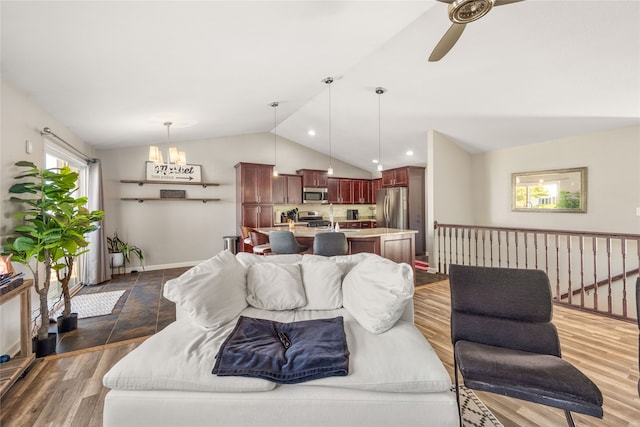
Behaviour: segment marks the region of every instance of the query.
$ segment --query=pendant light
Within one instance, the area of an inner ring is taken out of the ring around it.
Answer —
[[[277,170],[277,108],[279,104],[276,100],[269,105],[274,108],[274,162],[273,177],[277,177],[279,174]]]
[[[169,147],[168,152],[168,159],[169,163],[177,164],[182,165],[186,165],[186,155],[184,151],[180,151],[175,147]],[[150,146],[149,153],[149,161],[159,164],[164,163],[164,159],[161,151],[158,146]],[[167,130],[167,144],[170,144],[170,127],[172,124],[172,122],[168,121],[163,123]]]
[[[329,166],[327,170],[327,175],[333,175],[332,158],[331,134],[331,84],[334,81],[332,77],[328,77],[323,80],[325,84],[329,85],[329,114],[328,125],[329,123],[329,133],[328,137],[329,143]]]
[[[382,94],[386,93],[386,89],[382,87],[377,87],[375,90],[376,94],[378,94],[378,159],[377,170],[382,172],[383,168],[381,154],[381,104],[380,99]]]

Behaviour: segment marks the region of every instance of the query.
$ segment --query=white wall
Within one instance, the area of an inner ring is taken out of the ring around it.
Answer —
[[[628,233],[640,233],[640,218],[636,214],[636,208],[640,206],[640,125],[602,132],[577,136],[479,154],[472,157],[473,171],[471,183],[477,225],[487,225]],[[588,167],[588,184],[587,213],[536,213],[511,211],[511,173],[518,172],[579,167]]]
[[[473,224],[475,219],[471,184],[472,180],[472,156],[464,150],[437,131],[430,131],[428,137],[428,154],[429,158],[426,177],[427,183],[427,210],[427,248],[430,254],[434,254],[433,247],[433,225],[434,221],[445,224]]]
[[[120,179],[142,179],[148,154],[148,146],[97,151],[97,156],[102,160],[105,191],[105,231],[110,235],[115,231],[130,243],[142,248],[145,255],[145,264],[149,269],[189,265],[208,258],[223,249],[223,236],[240,234],[236,223],[235,163],[244,162],[274,164],[273,133],[260,133],[219,138],[175,144],[181,150],[186,152],[188,164],[201,164],[203,181],[220,183],[219,187],[172,187],[186,189],[188,197],[214,197],[222,200],[205,203],[192,201],[148,201],[141,203],[119,200],[123,197],[158,197],[160,189],[171,189],[171,186],[122,184]],[[283,138],[278,138],[277,167],[279,173],[295,174],[296,169],[327,169],[329,162],[328,157]],[[333,159],[334,176],[360,178],[372,178],[370,173]]]
[[[71,132],[60,122],[54,118],[24,94],[2,81],[1,86],[1,102],[0,185],[0,245],[9,237],[16,223],[12,215],[18,210],[14,203],[10,202],[8,190],[14,181],[13,177],[20,171],[13,163],[23,160],[30,161],[39,166],[44,165],[44,137],[39,134],[44,127],[49,127],[57,134],[82,152],[91,155],[91,147],[83,142]],[[12,354],[19,348],[19,301],[15,300],[0,307],[0,354]],[[19,264],[14,263],[15,270],[25,272],[30,276],[29,270]],[[25,152],[25,141],[30,141],[32,145],[32,151],[30,155]],[[32,292],[32,308],[37,308],[37,294]]]

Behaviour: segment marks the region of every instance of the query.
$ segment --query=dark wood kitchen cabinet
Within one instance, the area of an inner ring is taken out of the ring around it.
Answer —
[[[273,178],[273,202],[276,204],[301,204],[302,202],[303,177],[299,175],[280,175]]]
[[[352,180],[353,198],[353,204],[371,204],[371,180],[357,179]]]
[[[269,204],[273,203],[273,191],[272,187],[273,169],[273,165],[246,163],[238,163],[236,166],[236,183],[239,194],[238,200],[242,203]]]
[[[246,204],[241,207],[241,218],[240,225],[254,228],[265,227],[271,227],[273,222],[273,205],[250,205]]]
[[[399,168],[386,170],[382,172],[382,187],[386,187],[409,186],[409,169],[410,168],[406,167]]]
[[[270,227],[273,222],[273,189],[272,185],[273,175],[273,165],[248,163],[241,162],[235,165],[236,171],[236,198],[237,202],[236,213],[237,226],[260,227]]]
[[[377,202],[377,198],[376,194],[377,190],[381,189],[382,187],[382,180],[380,179],[373,179],[375,180],[371,180],[371,204],[376,204]]]
[[[353,194],[353,180],[349,179],[341,178],[328,178],[328,199],[330,203],[339,204],[353,204],[354,199]]]
[[[302,184],[304,188],[328,188],[328,174],[326,170],[301,169],[296,171],[296,173],[302,175]]]

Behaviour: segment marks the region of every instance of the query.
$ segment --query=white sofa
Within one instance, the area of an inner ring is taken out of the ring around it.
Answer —
[[[413,271],[407,264],[397,264],[373,254],[362,254],[327,258],[311,255],[282,255],[261,257],[244,253],[235,256],[225,251],[191,269],[178,278],[165,283],[164,296],[176,303],[177,320],[147,340],[117,363],[104,377],[103,384],[110,389],[105,399],[103,417],[104,427],[141,426],[419,426],[458,426],[457,406],[448,373],[427,341],[413,323]],[[279,384],[259,378],[212,375],[212,369],[219,349],[241,315],[283,322],[342,317],[349,353],[349,371],[347,376],[332,376],[295,384]]]

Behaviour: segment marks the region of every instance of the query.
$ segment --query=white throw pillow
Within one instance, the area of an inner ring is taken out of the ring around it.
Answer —
[[[336,263],[325,259],[325,260],[314,262],[304,262],[300,265],[302,272],[302,279],[306,296],[307,304],[301,309],[310,310],[328,310],[337,309],[342,307],[342,271]]]
[[[307,303],[302,282],[301,272],[299,264],[284,264],[265,262],[257,262],[249,266],[247,273],[247,302],[252,306],[260,309],[271,310],[289,310],[302,307]]]
[[[354,317],[361,326],[368,331],[375,334],[383,333],[391,328],[401,316],[407,304],[411,301],[414,290],[412,267],[404,263],[398,264],[383,257],[370,257],[353,267],[343,281],[343,305]]]
[[[214,257],[195,266],[177,278],[165,282],[163,296],[176,304],[179,310],[184,311],[189,319],[195,324],[208,329],[215,329],[228,322],[237,318],[241,311],[247,307],[246,298],[246,281],[245,270],[230,251],[222,251]]]
[[[256,255],[251,253],[241,252],[236,255],[237,260],[243,265],[246,270],[249,266],[256,263],[269,263],[290,264],[299,263],[302,259],[302,255],[298,254],[269,255]]]

